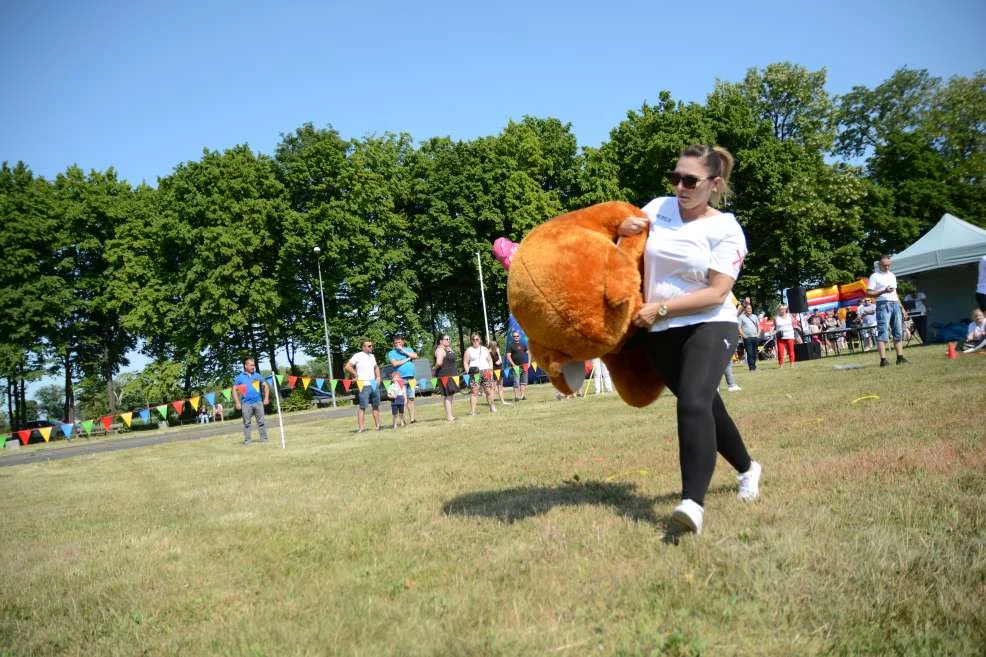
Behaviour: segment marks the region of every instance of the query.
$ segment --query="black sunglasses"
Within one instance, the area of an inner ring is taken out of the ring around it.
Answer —
[[[699,182],[715,178],[715,176],[712,176],[701,178],[688,174],[681,174],[675,171],[666,173],[667,178],[672,186],[676,186],[680,183],[687,189],[694,189]]]

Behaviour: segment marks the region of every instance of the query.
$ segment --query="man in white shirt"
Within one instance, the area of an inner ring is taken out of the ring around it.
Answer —
[[[906,316],[896,292],[897,288],[896,276],[890,271],[891,259],[889,255],[883,255],[879,261],[879,269],[870,276],[866,293],[868,297],[875,298],[878,335],[877,345],[880,356],[880,367],[887,367],[889,363],[886,358],[886,344],[892,334],[897,357],[896,362],[899,365],[909,362],[903,355],[903,322]]]
[[[857,311],[861,324],[860,334],[863,345],[863,350],[866,351],[873,348],[876,341],[876,329],[877,325],[876,312],[876,308],[871,297],[864,297],[862,305],[860,305]]]
[[[357,411],[358,432],[363,432],[365,428],[365,412],[367,405],[371,406],[376,430],[380,431],[381,427],[379,408],[380,402],[380,387],[382,383],[380,369],[372,352],[373,344],[370,340],[361,340],[361,351],[354,354],[344,367],[345,371],[349,373],[358,381],[359,391],[359,407]]]

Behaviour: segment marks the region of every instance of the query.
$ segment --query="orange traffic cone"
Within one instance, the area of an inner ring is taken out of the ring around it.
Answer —
[[[958,359],[958,354],[956,350],[956,342],[948,342],[947,351],[947,359]]]

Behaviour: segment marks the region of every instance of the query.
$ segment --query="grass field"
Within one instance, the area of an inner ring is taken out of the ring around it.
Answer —
[[[723,395],[754,456],[764,466],[761,501],[746,505],[735,499],[736,479],[721,459],[706,504],[706,532],[673,545],[662,538],[680,486],[672,396],[644,410],[628,409],[613,395],[557,402],[545,385],[532,390],[529,401],[470,418],[466,400],[457,401],[458,423],[447,425],[437,404],[421,408],[421,422],[401,430],[354,434],[352,418],[288,429],[286,451],[276,444],[241,447],[235,424],[221,437],[0,469],[2,576],[0,580],[0,655],[398,655],[421,656],[522,655],[983,655],[986,641],[986,355],[947,360],[942,346],[908,349],[909,366],[878,369],[875,354],[805,362],[792,371],[767,364],[752,375],[736,367],[742,391]]]

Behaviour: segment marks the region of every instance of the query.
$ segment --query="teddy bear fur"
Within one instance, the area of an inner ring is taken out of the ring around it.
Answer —
[[[508,299],[511,312],[526,333],[532,358],[544,369],[553,385],[566,395],[575,393],[571,372],[581,370],[584,360],[601,357],[608,367],[616,391],[630,406],[643,407],[656,400],[664,388],[664,382],[648,363],[643,340],[629,340],[638,330],[631,321],[642,305],[642,259],[648,232],[620,239],[616,233],[623,220],[631,216],[646,217],[641,210],[626,202],[605,202],[557,217],[533,229],[522,241],[513,258],[508,277]]]

